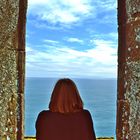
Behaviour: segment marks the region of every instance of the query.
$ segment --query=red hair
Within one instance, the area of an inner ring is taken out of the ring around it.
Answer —
[[[78,90],[75,84],[71,79],[66,78],[58,80],[53,90],[50,103],[49,106],[50,111],[55,112],[66,113],[75,112],[79,112],[77,111],[83,110],[83,103]]]

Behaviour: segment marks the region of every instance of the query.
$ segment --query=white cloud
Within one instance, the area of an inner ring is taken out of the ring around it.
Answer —
[[[93,4],[96,10],[96,16],[97,14],[96,22],[99,23],[104,24],[108,24],[112,25],[117,23],[117,0],[97,0],[93,2]],[[101,16],[103,17],[100,17]]]
[[[29,7],[28,5],[29,10],[28,13],[35,15],[36,15],[43,20],[45,20],[51,23],[55,24],[59,23],[61,24],[65,24],[74,23],[80,21],[80,20],[85,18],[91,14],[91,10],[93,12],[93,8],[90,3],[90,0],[38,0],[29,0]],[[93,16],[94,14],[92,12],[92,14]]]
[[[34,18],[34,20],[32,19],[28,19],[27,24],[34,26],[35,28],[42,29],[47,30],[45,29],[56,30],[64,30],[64,27],[67,27],[67,30],[69,26],[70,27],[69,25],[64,25],[63,27],[61,26],[56,26],[51,24],[47,24]],[[28,31],[28,30],[27,29],[27,31]]]
[[[26,51],[27,53],[35,51],[30,47],[26,47]]]
[[[30,14],[34,15],[37,20],[42,20],[46,21],[52,24],[47,25],[43,23],[36,25],[40,27],[55,28],[55,26],[56,24],[58,28],[58,25],[66,27],[70,28],[68,27],[71,25],[80,23],[84,20],[90,18],[94,19],[95,18],[98,20],[95,22],[113,23],[114,23],[114,20],[116,20],[117,4],[117,0],[99,0],[95,1],[89,0],[28,0],[28,14]],[[102,17],[102,20],[97,18],[98,13],[104,13],[104,17]],[[111,13],[109,14],[111,15],[107,15],[106,12],[109,12]],[[110,12],[111,11],[113,11],[113,13]]]
[[[82,44],[84,43],[84,41],[78,38],[66,38],[65,40],[69,42],[74,42]]]
[[[88,49],[89,54],[88,55],[95,59],[95,61],[99,62],[105,65],[116,65],[117,63],[117,49],[116,44],[113,43],[115,42],[103,40],[98,40],[99,39],[95,40],[91,40],[91,42],[95,48],[89,51]]]
[[[107,11],[116,10],[117,8],[117,0],[99,0],[94,2],[92,2],[96,5],[97,9],[101,9],[97,12],[100,12],[105,11],[103,12]]]
[[[49,47],[49,49],[47,45],[45,51],[36,50],[29,47],[27,47],[27,76],[55,76],[59,76],[63,77],[67,76],[84,77],[90,77],[94,76],[103,77],[116,77],[117,57],[117,50],[114,46],[113,42],[109,41],[101,40],[93,40],[95,41],[91,41],[93,46],[96,46],[91,49],[88,49],[84,51],[81,51],[69,48],[65,46],[61,46],[61,48],[52,46]]]
[[[49,44],[47,43],[54,45],[60,44],[59,43],[59,41],[52,40],[46,39],[44,39],[43,42]]]
[[[47,4],[49,0],[28,0],[28,3],[29,7],[32,6],[40,5]]]
[[[109,36],[113,38],[111,39],[118,40],[118,33],[116,32],[112,32],[108,34],[110,35]]]
[[[95,30],[90,30],[90,28],[88,28],[86,29],[89,34],[90,34],[90,38],[94,38],[90,41],[92,44],[93,40],[105,40],[103,41],[107,40],[111,41],[110,44],[112,41],[113,45],[115,42],[117,46],[118,38],[118,32],[117,31],[115,32],[104,33],[100,32],[102,33],[98,32],[94,31]]]
[[[102,21],[101,19],[97,19],[97,21],[98,23],[107,24],[113,25],[117,23],[117,12],[113,12],[112,14],[106,14],[102,17]]]

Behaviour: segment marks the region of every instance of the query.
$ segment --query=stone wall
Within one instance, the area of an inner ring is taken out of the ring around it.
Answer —
[[[19,140],[23,139],[24,125],[23,126],[24,116],[23,112],[24,108],[24,101],[23,103],[24,97],[23,95],[24,91],[24,71],[25,59],[24,61],[25,55],[25,27],[26,7],[27,3],[26,0],[0,0],[0,140],[14,140],[18,139]]]
[[[0,140],[23,140],[24,134],[24,94],[25,60],[25,24],[26,18],[27,0],[0,0]],[[117,135],[117,140],[140,140],[140,83],[140,20],[140,0],[118,0],[118,21],[119,29],[118,27],[119,37],[118,60],[118,90],[117,113],[117,127],[116,131]]]
[[[138,0],[118,0],[118,20],[119,30],[118,28],[119,34],[119,39],[118,60],[118,101],[117,120],[117,139],[120,140],[140,140],[140,1]]]

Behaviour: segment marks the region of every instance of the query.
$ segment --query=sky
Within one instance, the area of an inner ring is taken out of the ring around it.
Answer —
[[[66,77],[83,78],[117,78],[117,49],[118,45],[117,22],[117,0],[28,0],[27,22],[26,29],[26,77],[57,77],[62,78]]]

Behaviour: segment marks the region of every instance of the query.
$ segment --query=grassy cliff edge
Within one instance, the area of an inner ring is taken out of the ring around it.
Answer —
[[[112,137],[101,137],[97,138],[97,140],[114,140],[114,138]],[[25,137],[25,139],[23,140],[36,140],[36,138],[34,137],[27,137],[29,136]]]

